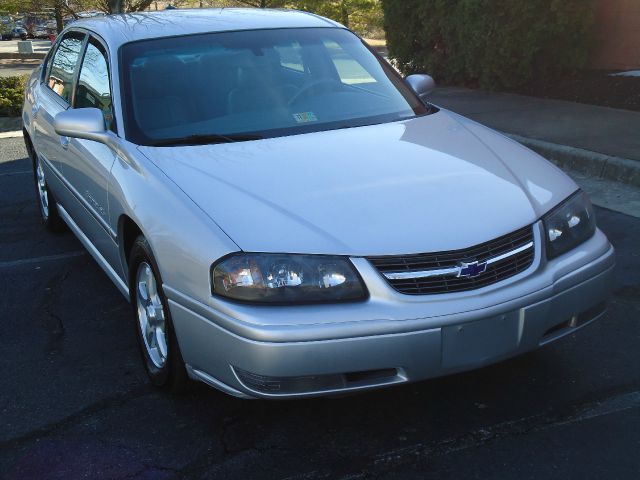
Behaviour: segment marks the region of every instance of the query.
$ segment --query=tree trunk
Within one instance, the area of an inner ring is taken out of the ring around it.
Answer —
[[[64,27],[63,18],[63,12],[62,14],[63,5],[62,0],[56,0],[54,4],[54,12],[56,23],[56,29],[58,34],[62,31]]]
[[[341,2],[340,9],[341,23],[347,28],[349,28],[349,10],[347,5],[346,0],[342,0]]]
[[[124,0],[108,0],[109,7],[110,13],[115,14],[124,13]]]

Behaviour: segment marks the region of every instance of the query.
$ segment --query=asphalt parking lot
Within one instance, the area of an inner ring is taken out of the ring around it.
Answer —
[[[598,208],[598,223],[617,248],[617,283],[608,318],[543,349],[497,365],[459,375],[353,396],[282,402],[236,400],[197,384],[183,396],[170,396],[149,386],[140,361],[128,304],[70,233],[51,236],[38,224],[31,173],[21,139],[0,139],[0,368],[2,375],[0,394],[0,477],[12,479],[49,478],[149,478],[311,479],[534,478],[640,478],[640,219]]]

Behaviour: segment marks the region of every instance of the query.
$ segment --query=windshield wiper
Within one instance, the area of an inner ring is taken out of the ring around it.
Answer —
[[[197,134],[184,137],[161,139],[151,143],[150,146],[165,146],[188,145],[203,145],[208,144],[231,143],[262,139],[263,137],[259,135],[239,134],[232,134],[228,135],[218,134]]]

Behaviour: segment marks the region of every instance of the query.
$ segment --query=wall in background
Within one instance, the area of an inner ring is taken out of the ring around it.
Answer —
[[[595,16],[596,42],[591,59],[590,65],[596,69],[619,70],[640,69],[640,0],[597,0]]]

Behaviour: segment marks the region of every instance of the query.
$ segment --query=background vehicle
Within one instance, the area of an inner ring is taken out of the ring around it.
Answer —
[[[28,34],[27,30],[23,27],[16,27],[13,31],[13,36],[14,38],[18,38],[22,40],[27,40],[28,38]]]
[[[33,37],[37,39],[46,39],[49,37],[49,33],[48,29],[43,26],[35,26],[33,30]]]
[[[9,40],[13,39],[28,40],[28,34],[26,29],[22,27],[14,27],[2,34],[2,40]]]

